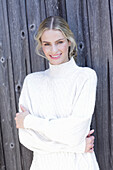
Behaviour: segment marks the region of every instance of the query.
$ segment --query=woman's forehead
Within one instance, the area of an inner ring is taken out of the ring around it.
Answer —
[[[41,38],[42,41],[48,41],[49,42],[54,40],[55,41],[59,40],[60,39],[64,39],[65,38],[61,31],[59,30],[51,29],[49,30],[45,30],[42,35]]]

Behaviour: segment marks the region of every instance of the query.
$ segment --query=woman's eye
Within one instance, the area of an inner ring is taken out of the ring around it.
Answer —
[[[58,44],[62,44],[63,42],[64,41],[59,41]]]
[[[44,46],[49,46],[51,44],[44,44]]]

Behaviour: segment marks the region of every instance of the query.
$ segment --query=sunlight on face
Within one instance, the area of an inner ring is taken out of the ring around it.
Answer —
[[[42,48],[44,53],[46,57],[49,61],[51,64],[56,65],[64,63],[68,61],[69,60],[68,53],[68,49],[71,43],[70,43],[62,33],[61,31],[57,30],[46,30],[42,35],[41,40],[42,44]]]

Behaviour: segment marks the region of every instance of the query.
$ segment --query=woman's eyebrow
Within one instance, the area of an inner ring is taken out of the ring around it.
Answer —
[[[56,42],[59,41],[66,39],[64,38],[56,40]]]
[[[65,39],[66,38],[62,38],[55,41],[56,42],[57,42]],[[52,42],[46,41],[42,41],[42,43],[50,43]]]
[[[42,41],[42,43],[51,43],[47,41],[46,41]]]

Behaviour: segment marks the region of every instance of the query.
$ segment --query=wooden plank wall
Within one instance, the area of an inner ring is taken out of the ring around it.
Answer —
[[[24,79],[27,74],[37,71],[48,69],[48,62],[44,59],[36,55],[35,51],[36,43],[34,40],[34,35],[36,32],[41,21],[51,15],[59,15],[66,19],[75,35],[78,47],[78,52],[77,63],[81,66],[88,66],[92,68],[96,71],[98,76],[97,97],[94,118],[93,116],[92,126],[95,130],[95,150],[100,167],[101,170],[113,170],[113,0],[43,0],[0,0],[0,170],[29,170],[32,158],[32,153],[19,144],[17,132],[14,119],[16,113],[18,109],[18,100]]]

